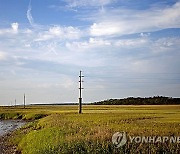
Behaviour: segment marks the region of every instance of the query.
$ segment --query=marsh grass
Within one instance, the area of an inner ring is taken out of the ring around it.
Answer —
[[[111,138],[114,133],[124,131],[129,135],[142,136],[180,136],[180,106],[171,105],[167,106],[163,105],[164,106],[98,106],[83,106],[83,114],[77,114],[78,108],[77,106],[32,106],[27,109],[17,108],[0,108],[0,114],[5,119],[12,118],[18,118],[21,116],[22,119],[33,119],[34,121],[29,123],[13,133],[10,139],[11,144],[17,145],[19,150],[24,154],[48,154],[71,153],[145,153],[180,153],[180,148],[179,144],[161,143],[152,144],[148,143],[128,143],[124,146],[118,149],[114,147],[111,141]]]

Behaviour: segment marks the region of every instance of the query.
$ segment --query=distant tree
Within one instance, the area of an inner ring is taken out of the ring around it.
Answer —
[[[169,104],[179,105],[180,103],[180,98],[176,98],[161,96],[153,96],[155,97],[142,98],[138,97],[136,98],[130,97],[122,99],[110,99],[102,101],[92,103],[92,104],[99,105],[171,105]]]

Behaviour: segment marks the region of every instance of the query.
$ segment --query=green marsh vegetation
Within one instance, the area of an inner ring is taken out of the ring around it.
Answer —
[[[180,152],[180,143],[130,143],[129,141],[123,146],[119,148],[115,148],[111,141],[112,135],[116,132],[125,132],[129,135],[146,136],[180,136],[180,105],[155,105],[157,106],[139,105],[135,106],[131,105],[128,106],[124,105],[119,106],[117,105],[83,105],[83,114],[78,114],[78,106],[57,106],[29,106],[25,109],[18,107],[0,107],[0,115],[1,119],[18,119],[33,120],[20,129],[15,131],[9,139],[9,144],[17,146],[18,150],[25,154],[48,154],[71,153],[164,153],[162,152],[171,153],[176,153]]]

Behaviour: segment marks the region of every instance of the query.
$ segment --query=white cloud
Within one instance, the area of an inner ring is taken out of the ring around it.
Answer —
[[[16,22],[17,23],[12,23],[11,26],[14,33],[17,33],[18,31],[19,24]]]
[[[126,49],[141,47],[148,46],[148,44],[151,44],[151,42],[148,38],[144,37],[143,38],[127,39],[116,39],[118,40],[110,39],[96,38],[92,37],[91,39],[90,37],[88,41],[87,41],[69,42],[66,43],[66,47],[70,50],[78,49],[78,51],[87,51],[91,49],[99,49],[110,47],[115,47],[117,49],[127,48]]]
[[[131,34],[135,33],[139,33],[149,31],[153,31],[168,28],[179,28],[180,26],[180,19],[179,21],[180,13],[180,2],[178,2],[171,7],[167,7],[162,9],[154,8],[147,10],[125,10],[121,9],[107,10],[95,15],[93,16],[95,16],[93,20],[95,20],[94,24],[90,27],[90,35],[95,36],[117,35]]]
[[[97,0],[99,1],[95,0],[64,0],[68,3],[68,7],[74,8],[72,7],[82,7],[87,6],[85,7],[96,6],[102,6],[110,4],[114,2],[115,1],[117,0]]]
[[[104,22],[105,23],[101,22],[103,23],[94,23],[90,28],[90,34],[93,36],[98,36],[107,35],[111,35],[119,33],[121,33],[120,25],[119,24],[121,23]]]
[[[140,35],[142,37],[146,37],[150,36],[150,33],[145,33],[141,32]]]
[[[44,31],[40,32],[38,38],[35,39],[35,41],[44,41],[52,39],[58,39],[62,40],[64,39],[68,39],[72,40],[79,39],[81,35],[81,31],[77,28],[71,26],[67,27],[55,26],[51,27],[50,27],[48,31]]]
[[[143,46],[148,44],[149,43],[150,43],[148,39],[144,39],[142,38],[140,39],[126,39],[118,40],[114,42],[114,45],[118,47],[131,47],[135,48],[139,46]]]
[[[87,41],[71,42],[72,43],[67,42],[66,45],[66,47],[70,50],[78,49],[78,51],[85,51],[89,50],[93,48],[95,49],[96,48],[101,48],[99,47],[103,48],[109,46],[111,46],[111,41],[106,40],[99,38],[89,38],[89,40]]]
[[[174,37],[175,38],[170,38],[166,37],[168,38],[161,38],[152,43],[151,47],[150,45],[151,51],[154,53],[158,53],[156,54],[167,52],[171,52],[171,54],[173,54],[172,52],[176,51],[177,52],[179,51],[180,47],[179,48],[180,44],[180,38]]]
[[[19,25],[16,21],[15,23],[11,23],[11,28],[1,29],[0,30],[0,35],[7,34],[17,34],[18,32]]]
[[[93,45],[94,46],[104,46],[111,45],[111,42],[106,40],[101,39],[99,38],[100,39],[96,38],[90,38],[89,40],[89,44]]]
[[[52,26],[49,30],[49,33],[55,36],[59,36],[63,35],[63,31],[61,27],[57,26],[53,27]]]

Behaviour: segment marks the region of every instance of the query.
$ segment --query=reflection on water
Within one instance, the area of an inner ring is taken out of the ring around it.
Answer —
[[[18,128],[19,128],[26,123],[25,121],[15,120],[0,120],[0,136],[4,136],[3,135],[12,131]]]

